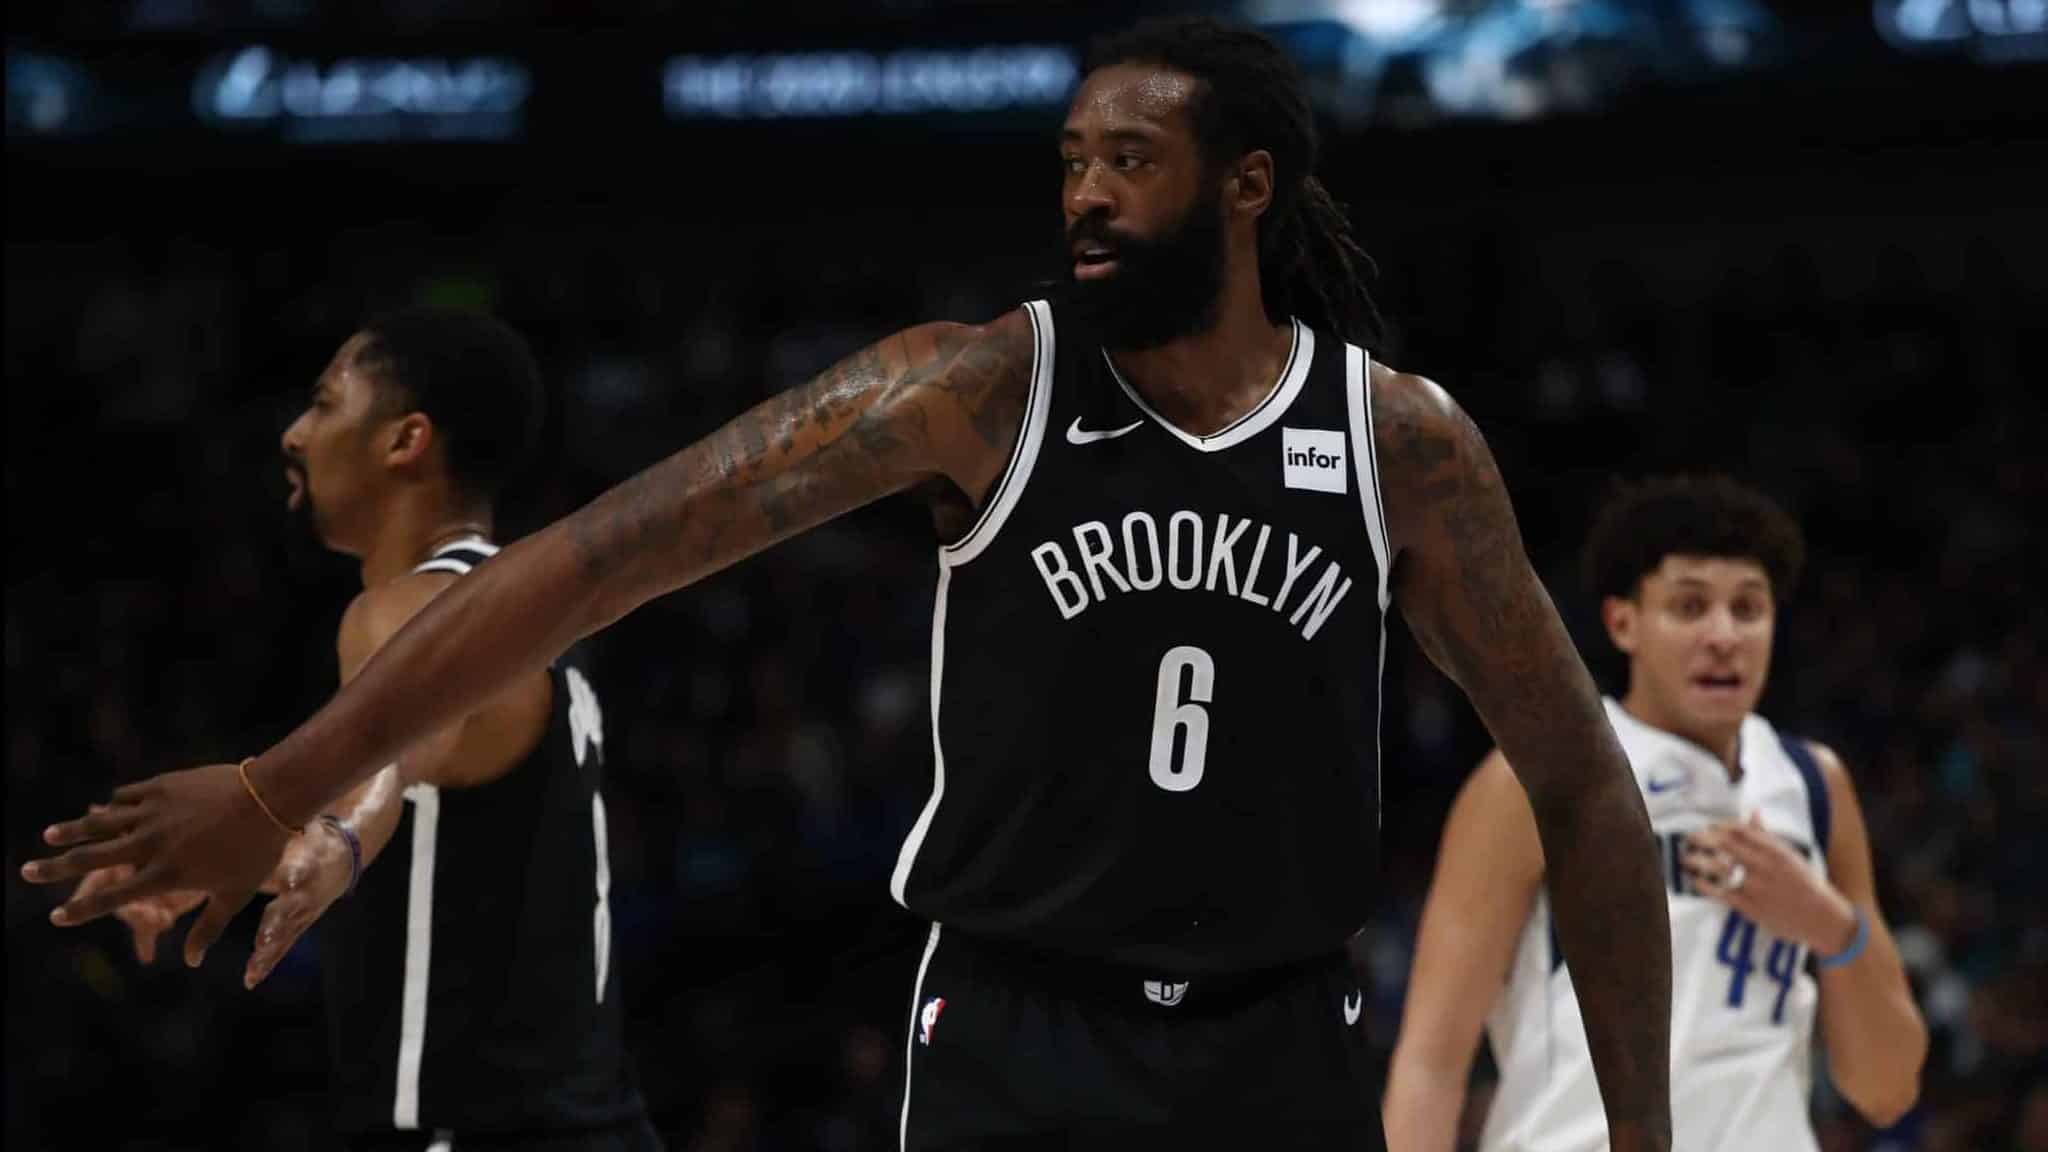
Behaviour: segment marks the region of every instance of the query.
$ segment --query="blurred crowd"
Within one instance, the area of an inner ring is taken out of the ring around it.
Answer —
[[[1534,558],[1594,668],[1620,689],[1574,562],[1592,510],[1613,475],[1680,467],[1727,469],[1773,491],[1803,519],[1812,551],[1808,579],[1785,609],[1767,710],[1782,727],[1832,744],[1852,768],[1870,823],[1881,893],[1934,1037],[1920,1107],[1894,1131],[1870,1133],[1823,1087],[1816,1102],[1828,1149],[2048,1150],[2048,779],[2040,771],[2048,693],[2038,592],[2048,480],[2043,349],[2016,336],[2041,300],[2045,263],[1968,216],[1778,219],[1769,226],[1623,228],[1594,204],[1534,226],[1507,210],[1474,226],[1416,230],[1366,203],[1357,208],[1391,326],[1382,357],[1442,381],[1474,413],[1502,460]],[[924,235],[912,252],[828,220],[735,239],[655,211],[591,208],[544,215],[507,208],[451,241],[431,220],[260,237],[220,230],[77,242],[8,232],[5,345],[10,541],[6,606],[6,833],[10,871],[35,850],[37,830],[128,778],[257,752],[333,690],[332,634],[357,573],[291,533],[274,443],[320,366],[366,308],[408,299],[494,308],[530,334],[561,399],[544,475],[518,492],[504,528],[527,531],[867,340],[916,320],[989,318],[1028,293],[1037,236],[994,237],[976,252]],[[645,608],[588,644],[606,721],[617,944],[642,1088],[678,1150],[893,1148],[917,926],[887,899],[886,875],[931,782],[927,668],[933,571],[930,532],[917,506],[885,502]],[[51,929],[49,893],[7,882],[6,1138],[13,1147],[328,1149],[317,933],[255,993],[238,987],[251,916],[199,971],[136,964],[117,925]],[[1387,679],[1385,900],[1355,951],[1375,990],[1367,1025],[1383,1052],[1394,1038],[1415,918],[1448,799],[1487,745],[1477,719],[1396,629]],[[105,1107],[126,1092],[147,1103],[139,1113]]]

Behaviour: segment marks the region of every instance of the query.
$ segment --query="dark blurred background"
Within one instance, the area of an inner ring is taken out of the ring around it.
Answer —
[[[838,5],[637,0],[601,6],[485,0],[115,0],[9,7],[7,41],[6,1139],[12,1148],[327,1149],[326,1053],[314,940],[253,994],[238,987],[253,916],[194,974],[170,959],[139,968],[118,925],[51,929],[48,894],[14,878],[44,824],[143,774],[250,754],[283,734],[334,689],[333,633],[357,573],[288,532],[275,439],[330,353],[371,310],[414,300],[493,308],[531,337],[558,394],[547,468],[517,494],[506,528],[528,531],[869,340],[923,319],[986,320],[1031,295],[1058,227],[1055,132],[1087,37],[1137,12],[1136,5],[917,0]],[[1592,0],[1254,0],[1206,8],[1261,22],[1300,55],[1326,115],[1323,172],[1378,262],[1387,361],[1442,381],[1478,419],[1503,463],[1532,553],[1594,668],[1621,687],[1574,563],[1591,511],[1614,476],[1677,468],[1723,468],[1770,489],[1803,518],[1814,559],[1782,623],[1767,714],[1845,755],[1870,819],[1881,893],[1934,1036],[1920,1108],[1891,1132],[1865,1130],[1821,1082],[1814,1106],[1828,1149],[2048,1150],[2048,777],[2042,776],[2047,374],[2048,16],[2035,0],[1609,3]],[[922,929],[887,898],[888,869],[932,782],[926,701],[934,541],[918,507],[885,502],[643,609],[591,643],[608,729],[614,918],[639,1076],[676,1149],[893,1148],[907,997]],[[1388,657],[1383,904],[1356,949],[1374,992],[1366,1022],[1382,1052],[1393,1042],[1415,916],[1446,805],[1487,741],[1471,710],[1398,631]]]

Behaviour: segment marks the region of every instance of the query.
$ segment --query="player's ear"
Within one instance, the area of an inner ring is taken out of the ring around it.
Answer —
[[[395,465],[412,464],[423,458],[434,440],[433,426],[424,413],[413,411],[392,422],[388,427],[385,451],[388,463]]]
[[[1608,596],[1603,599],[1601,609],[1602,620],[1612,643],[1622,653],[1632,655],[1636,648],[1639,605],[1635,599],[1615,596]]]
[[[1270,207],[1273,199],[1273,163],[1270,154],[1264,150],[1254,150],[1242,157],[1226,177],[1225,202],[1232,211],[1254,217],[1261,215]]]

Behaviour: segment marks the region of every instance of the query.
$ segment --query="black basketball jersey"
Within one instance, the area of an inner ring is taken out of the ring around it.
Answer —
[[[951,928],[1170,974],[1235,971],[1297,960],[1338,948],[1365,923],[1377,890],[1379,692],[1388,555],[1372,442],[1365,353],[1296,322],[1292,355],[1267,399],[1228,428],[1202,438],[1178,430],[1144,403],[1097,344],[1058,340],[1049,303],[1027,304],[1038,344],[1027,416],[1013,454],[972,531],[940,551],[932,653],[935,788],[900,851],[891,891],[904,907]]]
[[[566,657],[552,665],[553,709],[545,735],[525,760],[497,780],[462,790],[415,784],[407,789],[400,823],[390,844],[325,918],[323,947],[338,1124],[347,1133],[414,1129],[465,1132],[532,1132],[595,1126],[630,1118],[643,1109],[627,1063],[608,900],[610,865],[600,781],[604,746],[600,702],[576,664]],[[414,571],[467,572],[497,550],[478,537],[446,545]]]

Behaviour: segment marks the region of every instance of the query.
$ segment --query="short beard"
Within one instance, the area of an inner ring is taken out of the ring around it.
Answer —
[[[1152,349],[1213,328],[1218,316],[1225,264],[1219,188],[1212,187],[1196,198],[1182,218],[1156,238],[1112,238],[1100,216],[1085,217],[1067,230],[1064,296],[1076,319],[1108,349],[1133,351]],[[1115,244],[1116,272],[1107,280],[1085,281],[1074,277],[1073,245],[1084,238],[1102,238]]]
[[[286,529],[291,545],[295,548],[307,544],[324,551],[328,546],[322,533],[309,474],[302,465],[288,459],[288,465],[299,477],[299,500],[296,507],[292,507],[288,499],[284,501]]]

